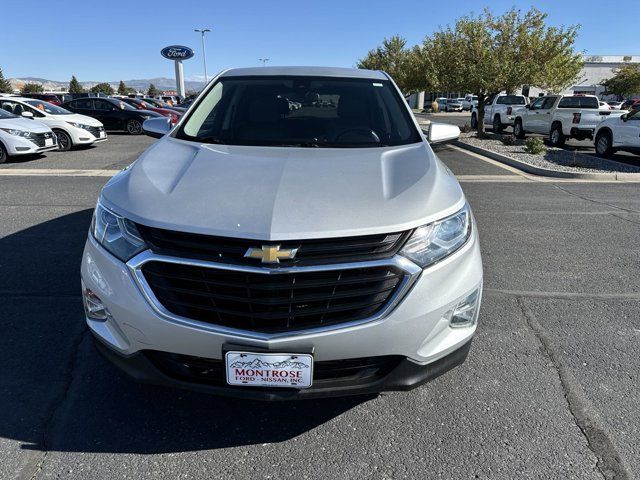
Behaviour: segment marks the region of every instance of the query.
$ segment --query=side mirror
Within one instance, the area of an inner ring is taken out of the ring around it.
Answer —
[[[526,104],[525,107],[527,109],[531,109],[531,104]]]
[[[168,133],[171,129],[171,117],[156,117],[145,120],[142,127],[145,134],[151,137],[156,138],[161,138]]]
[[[624,114],[620,117],[624,123],[625,122],[628,120],[628,114]]]
[[[21,116],[25,118],[32,119],[34,118],[34,114],[32,112],[28,111],[23,111],[21,115]]]
[[[460,130],[458,126],[449,124],[439,123],[431,123],[428,134],[427,139],[430,144],[434,144],[450,142],[458,139],[460,135]]]

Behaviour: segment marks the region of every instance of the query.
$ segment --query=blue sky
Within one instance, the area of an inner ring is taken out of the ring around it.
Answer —
[[[486,4],[499,13],[515,5],[523,9],[534,6],[548,13],[550,24],[582,24],[577,48],[592,54],[640,54],[640,37],[632,33],[632,21],[640,17],[640,0],[615,0],[609,3],[598,0],[488,0],[484,3],[472,0],[325,0],[321,2],[280,0],[176,0],[88,2],[84,0],[69,0],[59,3],[48,0],[29,0],[27,12],[25,2],[3,0],[2,17],[16,20],[2,22],[0,29],[0,65],[6,77],[33,76],[65,81],[74,73],[81,81],[150,78],[160,76],[173,77],[173,64],[159,55],[160,48],[172,44],[183,44],[196,49],[196,57],[184,63],[186,78],[196,78],[203,74],[200,38],[192,29],[201,26],[213,28],[207,39],[207,58],[209,75],[227,67],[259,65],[258,58],[268,56],[270,65],[314,65],[351,66],[386,36],[401,34],[413,45],[439,26],[454,23],[459,16],[478,11]]]

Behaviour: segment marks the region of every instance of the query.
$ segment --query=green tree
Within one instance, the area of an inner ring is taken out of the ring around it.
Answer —
[[[414,89],[416,83],[412,77],[415,72],[413,66],[415,49],[409,49],[406,45],[406,39],[398,35],[389,38],[385,38],[380,46],[373,50],[370,50],[365,57],[359,60],[356,65],[359,69],[382,70],[389,74],[394,80],[403,93],[408,93]]]
[[[111,85],[108,83],[99,83],[92,87],[91,87],[90,91],[93,93],[103,93],[107,95],[113,95],[115,92]]]
[[[640,92],[640,64],[629,64],[621,67],[615,71],[615,76],[603,82],[607,92],[615,94],[624,97],[629,97]]]
[[[478,16],[468,16],[460,18],[453,27],[449,26],[425,38],[421,50],[421,68],[430,71],[438,88],[443,91],[460,91],[471,92],[478,96],[478,131],[480,136],[484,135],[484,116],[485,104],[490,97],[503,91],[512,92],[525,85],[536,86],[549,91],[558,91],[570,84],[578,75],[583,65],[582,56],[573,49],[579,26],[561,27],[550,27],[546,25],[546,14],[534,8],[523,14],[520,10],[514,8],[497,17],[487,8]]]
[[[146,95],[150,97],[153,97],[159,94],[159,92],[158,90],[153,83],[150,83]]]
[[[9,81],[5,79],[4,75],[1,68],[0,69],[0,93],[13,93],[13,89]]]
[[[41,84],[31,83],[26,83],[22,86],[21,91],[21,93],[24,94],[35,93],[39,93],[44,92],[44,88]]]
[[[126,95],[127,93],[127,88],[125,84],[121,79],[118,86],[117,93],[120,95]]]
[[[78,81],[75,75],[73,75],[69,83],[69,85],[68,89],[69,93],[84,93],[85,91],[84,89]]]

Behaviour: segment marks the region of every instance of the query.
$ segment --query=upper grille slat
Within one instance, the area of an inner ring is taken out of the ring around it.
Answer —
[[[390,258],[398,252],[411,233],[410,231],[341,238],[310,239],[290,241],[255,240],[213,236],[184,232],[171,231],[138,224],[139,231],[155,253],[181,257],[202,259],[219,262],[252,265],[260,265],[260,260],[243,258],[249,248],[259,248],[263,245],[280,245],[282,249],[298,249],[294,259],[281,259],[277,266],[336,263]]]

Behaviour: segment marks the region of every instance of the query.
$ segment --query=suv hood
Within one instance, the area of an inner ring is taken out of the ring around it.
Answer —
[[[452,214],[463,206],[465,200],[458,182],[448,168],[437,159],[427,144],[422,143],[398,147],[345,149],[231,146],[200,144],[165,137],[152,146],[129,168],[113,177],[102,190],[101,200],[106,206],[136,222],[154,227],[213,235],[268,240],[281,240],[362,235],[406,230]]]

